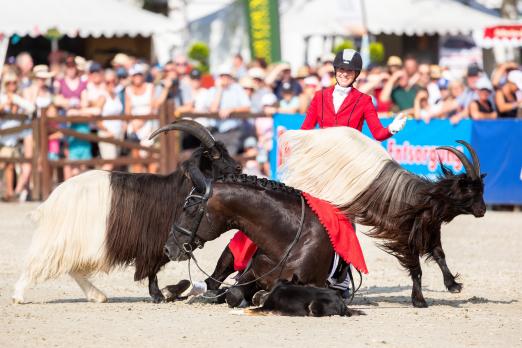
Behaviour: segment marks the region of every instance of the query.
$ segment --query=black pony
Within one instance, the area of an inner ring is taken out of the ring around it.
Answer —
[[[238,305],[241,301],[236,298],[238,290],[247,302],[251,302],[252,296],[259,290],[269,290],[281,279],[291,280],[295,274],[300,283],[325,288],[330,264],[334,254],[328,235],[321,223],[307,204],[299,191],[276,182],[245,175],[228,175],[214,182],[209,191],[209,186],[201,172],[195,168],[189,173],[199,193],[207,190],[207,195],[199,196],[194,194],[187,200],[183,213],[179,216],[176,231],[170,234],[165,247],[165,252],[172,261],[182,261],[188,259],[195,248],[202,247],[204,243],[215,239],[228,230],[236,228],[241,230],[259,246],[250,268],[241,276],[240,283],[245,285],[235,289],[226,296],[233,295],[232,301],[227,300],[231,306]]]

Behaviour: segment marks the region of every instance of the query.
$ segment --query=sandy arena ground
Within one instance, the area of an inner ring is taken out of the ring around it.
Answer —
[[[522,213],[488,212],[482,220],[467,216],[459,217],[443,229],[443,241],[450,270],[460,273],[464,288],[460,295],[445,292],[440,271],[434,263],[424,264],[423,290],[430,307],[426,309],[414,309],[410,303],[411,281],[394,258],[379,250],[370,239],[360,236],[370,273],[365,279],[352,307],[366,311],[366,316],[347,318],[336,317],[328,318],[254,317],[233,315],[227,306],[189,305],[182,302],[159,304],[150,303],[146,283],[134,283],[132,268],[93,277],[94,284],[108,295],[110,303],[98,304],[86,302],[80,289],[70,277],[64,277],[41,284],[26,291],[26,305],[12,305],[10,297],[33,231],[25,214],[36,206],[32,204],[0,204],[0,347],[156,347],[161,346],[178,347],[182,344],[192,347],[445,347],[522,347],[522,255]],[[210,271],[228,238],[223,238],[207,245],[198,255],[202,266]],[[160,287],[187,277],[187,264],[171,264],[159,274]]]

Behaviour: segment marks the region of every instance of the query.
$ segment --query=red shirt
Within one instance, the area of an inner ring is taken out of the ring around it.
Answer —
[[[362,131],[363,122],[366,121],[373,136],[377,140],[382,141],[392,136],[388,129],[383,127],[380,121],[370,96],[362,93],[353,87],[336,114],[334,110],[333,99],[333,93],[334,87],[330,87],[315,93],[307,112],[306,117],[300,129],[313,129],[317,124],[321,128],[325,128],[339,126],[346,126],[354,128]]]

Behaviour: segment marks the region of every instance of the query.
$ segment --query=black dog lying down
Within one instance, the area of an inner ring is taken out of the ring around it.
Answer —
[[[361,311],[348,309],[341,296],[337,291],[326,288],[319,288],[310,286],[298,285],[294,280],[291,282],[284,280],[280,280],[269,293],[263,293],[258,292],[254,297],[253,302],[257,304],[262,304],[262,307],[251,309],[245,309],[246,315],[267,315],[271,314],[289,316],[312,316],[317,317],[337,315],[343,316],[364,315],[365,313]]]

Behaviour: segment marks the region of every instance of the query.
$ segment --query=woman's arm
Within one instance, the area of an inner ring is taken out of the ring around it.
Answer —
[[[388,128],[383,127],[383,126],[379,119],[370,97],[366,95],[365,105],[363,113],[365,119],[367,123],[371,133],[374,138],[379,141],[383,141],[392,136],[392,134]]]

